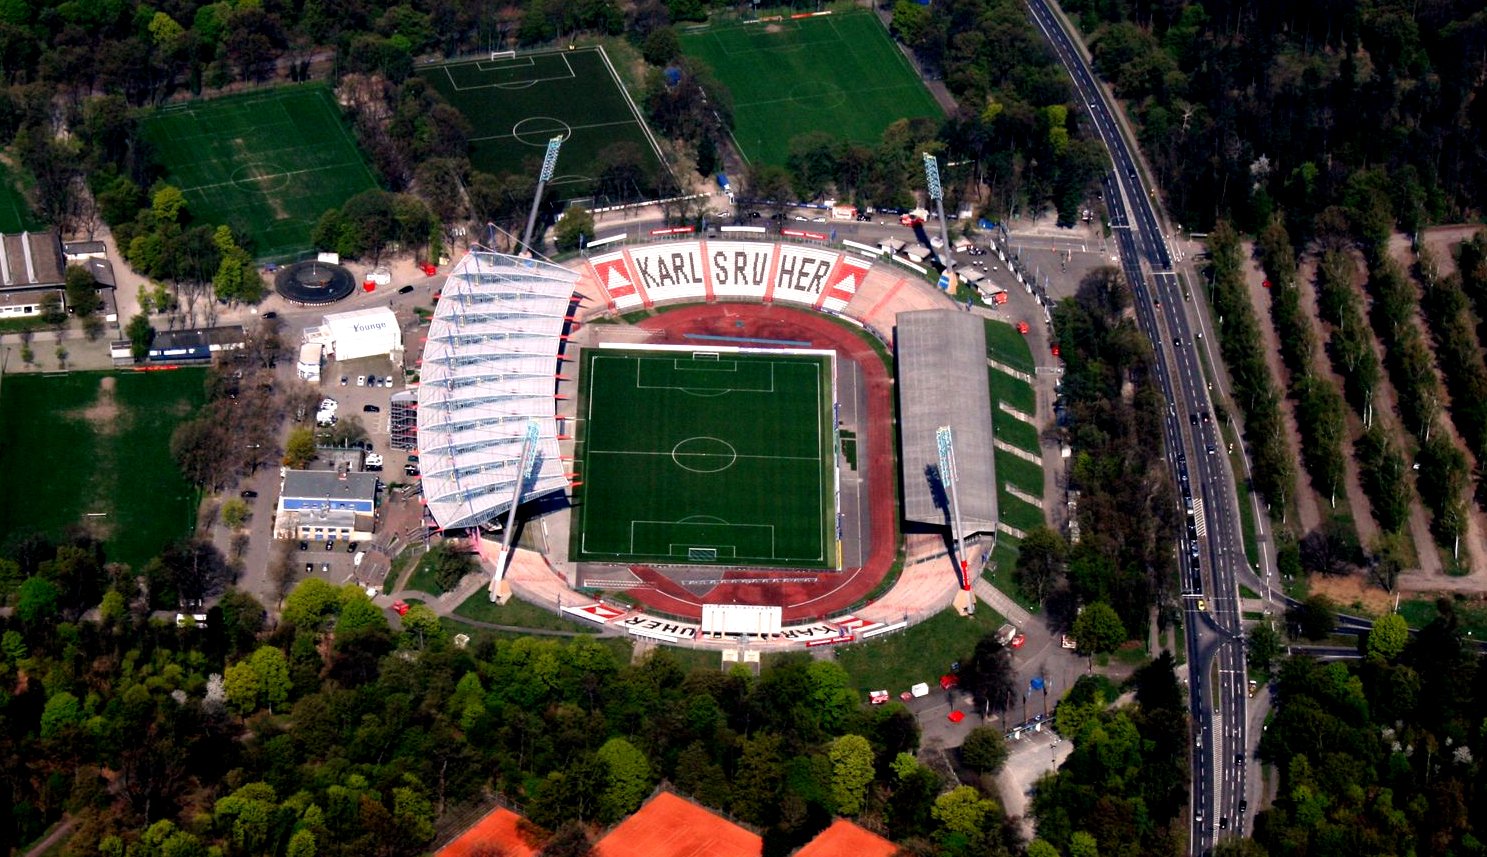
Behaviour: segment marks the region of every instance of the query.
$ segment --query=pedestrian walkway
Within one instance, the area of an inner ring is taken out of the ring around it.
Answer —
[[[1006,618],[1008,622],[1021,627],[1028,627],[1032,621],[1032,615],[1019,605],[1010,597],[998,589],[989,581],[984,578],[978,577],[973,584],[973,590],[978,598]]]

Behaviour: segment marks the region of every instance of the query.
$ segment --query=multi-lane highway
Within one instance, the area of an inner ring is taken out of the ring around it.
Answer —
[[[1206,320],[1175,271],[1153,194],[1147,189],[1132,147],[1117,122],[1115,112],[1062,19],[1045,0],[1028,0],[1033,19],[1067,70],[1115,167],[1104,183],[1104,194],[1122,269],[1133,288],[1138,323],[1154,344],[1156,378],[1169,403],[1163,436],[1187,524],[1179,546],[1189,670],[1190,708],[1194,725],[1191,848],[1196,855],[1208,852],[1217,837],[1244,831],[1247,757],[1245,651],[1238,596],[1238,577],[1256,578],[1243,552],[1238,503],[1227,444],[1217,422],[1198,350],[1212,342]]]

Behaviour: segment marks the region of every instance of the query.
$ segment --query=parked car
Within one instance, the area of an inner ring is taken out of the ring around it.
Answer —
[[[348,376],[341,376],[340,381],[340,386],[347,386],[348,382]]]
[[[258,492],[251,490],[245,490],[239,493],[242,499],[256,499],[258,496]]]
[[[411,285],[405,285],[398,290],[398,294],[408,294],[414,291],[415,286]]]
[[[301,541],[299,544],[299,551],[309,551],[309,545],[308,541]]]
[[[363,412],[370,413],[380,413],[380,407],[375,405],[368,404],[363,406]]]
[[[328,574],[330,570],[330,566],[329,563],[321,563],[321,574]]]
[[[362,387],[366,385],[366,376],[360,374],[357,378],[356,384],[358,387]]]
[[[384,388],[391,388],[393,385],[393,376],[386,376],[383,380],[383,384]]]
[[[419,475],[420,471],[418,466],[415,464],[406,464],[404,470],[406,476],[414,476]]]
[[[328,552],[333,550],[335,544],[334,540],[327,540],[325,543],[325,550]]]
[[[313,573],[313,563],[305,563],[305,574],[309,575]]]
[[[262,317],[266,319],[276,319],[278,315],[276,311],[269,311],[264,313]]]
[[[372,387],[378,386],[378,381],[377,376],[373,375],[367,375],[367,386]]]
[[[356,549],[356,543],[348,540],[346,547],[346,553],[354,553]]]
[[[407,457],[407,461],[411,463],[417,463],[419,460],[419,456],[416,454],[409,454]]]

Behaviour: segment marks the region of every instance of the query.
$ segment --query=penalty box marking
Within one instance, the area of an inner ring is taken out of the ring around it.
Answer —
[[[554,56],[561,61],[566,69],[566,74],[555,73],[503,81],[466,85],[461,85],[454,77],[451,71],[451,65],[445,65],[443,69],[453,89],[458,92],[472,91],[482,89],[503,89],[519,83],[535,85],[547,82],[576,79],[580,77],[572,67],[565,54],[543,55],[549,57]],[[535,57],[517,57],[525,63],[513,62],[509,64],[503,64],[498,61],[495,68],[489,67],[491,61],[481,60],[469,65],[474,65],[477,71],[487,74],[497,73],[506,68],[536,68]]]

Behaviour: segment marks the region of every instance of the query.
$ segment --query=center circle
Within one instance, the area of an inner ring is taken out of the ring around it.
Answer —
[[[544,149],[553,137],[560,137],[565,141],[572,137],[572,127],[561,120],[552,117],[539,116],[522,119],[513,126],[513,136],[519,141],[527,145]]]
[[[847,103],[847,95],[840,87],[833,83],[824,81],[804,81],[793,87],[788,95],[795,104],[816,109],[823,109],[839,107]]]
[[[289,177],[286,172],[274,165],[262,162],[251,162],[237,168],[230,177],[232,184],[251,192],[269,192],[282,190],[289,186]]]
[[[671,452],[672,459],[680,467],[693,473],[716,473],[731,467],[737,459],[737,452],[732,445],[721,439],[705,436],[686,438],[675,445]]]

